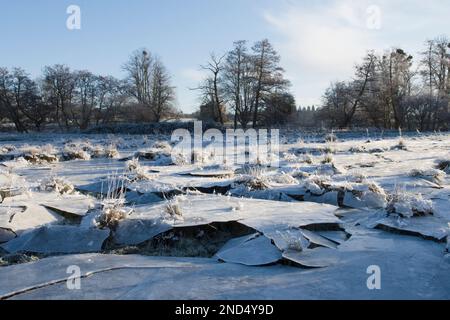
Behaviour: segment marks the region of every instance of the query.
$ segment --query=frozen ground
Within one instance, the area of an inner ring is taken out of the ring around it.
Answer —
[[[347,139],[327,142],[317,137],[304,137],[291,133],[281,137],[280,167],[272,168],[262,162],[257,166],[213,165],[207,152],[191,155],[200,161],[192,166],[182,155],[173,163],[171,157],[172,147],[165,136],[94,135],[88,136],[64,135],[0,135],[0,299],[373,299],[450,299],[450,255],[449,251],[450,193],[450,134],[416,135],[386,138],[349,135]],[[374,266],[380,269],[381,289],[369,290],[367,283]],[[80,289],[71,288],[74,267],[81,272]]]

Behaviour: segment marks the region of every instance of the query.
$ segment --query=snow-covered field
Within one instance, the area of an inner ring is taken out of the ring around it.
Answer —
[[[419,135],[400,138],[357,138],[327,142],[291,133],[281,138],[279,167],[225,165],[211,165],[208,154],[194,155],[201,162],[193,165],[181,157],[174,163],[171,157],[172,147],[168,137],[158,136],[101,135],[97,136],[55,135],[0,135],[0,299],[450,299],[450,134]]]

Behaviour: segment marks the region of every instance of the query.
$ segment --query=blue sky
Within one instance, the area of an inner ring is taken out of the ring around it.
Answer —
[[[2,0],[0,4],[0,66],[21,66],[34,76],[38,76],[43,66],[58,63],[64,63],[75,69],[88,69],[96,73],[123,77],[122,65],[133,50],[144,47],[160,56],[172,75],[174,84],[177,88],[178,105],[183,111],[191,112],[198,106],[197,93],[188,89],[196,86],[203,75],[198,66],[205,62],[210,52],[225,53],[235,40],[245,39],[251,42],[268,37],[282,56],[282,63],[292,84],[292,90],[299,104],[305,105],[319,102],[323,91],[331,81],[348,78],[352,75],[353,66],[368,49],[382,51],[393,46],[401,46],[416,57],[426,39],[450,33],[450,2],[446,0],[324,0],[320,1],[270,0],[72,0],[24,0],[10,1]],[[70,31],[66,27],[66,8],[72,4],[81,6],[81,30]]]

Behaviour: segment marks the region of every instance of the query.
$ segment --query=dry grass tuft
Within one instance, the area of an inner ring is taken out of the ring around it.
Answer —
[[[297,184],[298,182],[291,174],[283,173],[279,173],[281,174],[276,174],[269,177],[270,181],[280,184]]]
[[[256,166],[243,167],[244,174],[236,180],[237,184],[245,185],[249,190],[266,190],[270,188],[270,182],[266,175],[266,170],[262,167]]]
[[[63,195],[64,194],[71,194],[75,192],[75,190],[74,185],[62,178],[56,177],[51,177],[41,182],[39,189],[42,191],[52,192],[56,192]]]
[[[433,204],[431,200],[424,200],[421,194],[412,194],[405,191],[397,187],[394,192],[388,196],[388,204],[386,210],[389,214],[395,214],[399,216],[404,218],[408,218],[434,214]]]
[[[331,153],[327,153],[324,157],[322,161],[320,162],[323,164],[325,164],[330,163],[330,164],[334,162],[334,159]]]
[[[28,162],[33,164],[54,163],[59,161],[57,154],[58,152],[56,148],[49,144],[42,146],[24,146],[22,149],[22,157]]]
[[[114,228],[120,220],[126,219],[133,210],[131,209],[125,208],[125,203],[126,187],[125,185],[126,177],[115,174],[108,177],[108,187],[107,191],[106,196],[102,201],[102,211],[100,215],[97,220],[98,225],[103,228],[105,227]]]
[[[391,149],[392,150],[400,150],[407,151],[408,149],[404,140],[402,139],[404,138],[400,138],[400,139],[397,145],[392,146]]]
[[[138,158],[134,158],[132,159],[127,161],[125,165],[125,169],[129,172],[129,176],[128,177],[131,181],[150,180],[154,177],[147,173],[143,167],[139,164],[139,160]]]
[[[183,220],[183,213],[180,206],[178,197],[172,200],[168,200],[164,208],[163,217],[164,220]]]
[[[90,160],[91,158],[90,154],[87,151],[80,147],[66,146],[64,149],[63,154],[63,158],[65,161],[76,160]]]
[[[105,158],[116,159],[120,157],[120,153],[118,151],[116,146],[111,144],[106,147],[103,147],[99,145],[93,147],[92,152],[92,157],[95,158]]]

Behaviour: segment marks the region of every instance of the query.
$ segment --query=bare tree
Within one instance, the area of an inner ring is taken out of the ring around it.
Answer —
[[[128,77],[130,84],[131,94],[136,98],[138,102],[149,108],[151,107],[151,100],[150,96],[151,92],[151,69],[153,61],[153,58],[147,49],[142,49],[134,52],[130,57],[127,63],[123,67],[128,73]]]
[[[28,76],[25,80],[25,88],[23,94],[23,103],[20,104],[20,111],[26,116],[27,120],[31,122],[37,131],[41,131],[42,127],[47,121],[52,112],[52,107],[44,102],[41,95],[42,89],[39,87],[37,82],[32,80]]]
[[[128,100],[128,96],[126,92],[126,88],[125,84],[121,81],[111,76],[99,76],[97,80],[97,107],[95,110],[95,121],[98,126],[100,122],[105,123],[109,123],[115,121],[118,115],[118,112],[121,106]]]
[[[375,67],[377,60],[376,56],[373,52],[369,52],[364,59],[362,64],[356,66],[355,78],[350,86],[351,93],[347,96],[351,99],[350,100],[348,109],[344,107],[344,117],[343,121],[340,126],[343,128],[345,128],[349,126],[357,110],[360,106],[364,96],[366,92],[369,87],[369,83],[375,81]]]
[[[450,67],[450,41],[446,36],[442,36],[434,39],[434,48],[433,52],[434,58],[434,62],[435,66],[433,67],[434,71],[435,84],[438,92],[438,97],[447,97],[449,93],[449,82],[448,84],[449,74],[448,74]]]
[[[406,110],[402,107],[405,106],[401,101],[411,93],[411,87],[414,74],[411,70],[413,57],[407,54],[401,49],[394,49],[382,56],[379,62],[382,97],[384,103],[392,114],[395,128],[399,128],[403,127],[406,115]],[[388,128],[391,125],[385,124]]]
[[[433,129],[437,129],[439,114],[448,112],[450,104],[450,40],[445,37],[438,37],[438,38],[426,41],[426,50],[421,53],[422,56],[420,73],[427,87],[429,101],[427,111],[427,118],[429,123],[429,127]],[[437,99],[446,100],[442,102],[436,101],[435,96]]]
[[[72,120],[77,124],[80,129],[85,129],[89,126],[91,119],[92,115],[97,104],[98,91],[98,77],[88,71],[79,71],[74,74],[75,83],[74,98],[74,106],[75,107],[71,108]]]
[[[55,110],[55,119],[60,127],[60,129],[64,123],[66,129],[70,127],[70,122],[72,103],[75,87],[75,79],[73,74],[67,66],[63,65],[55,65],[53,66],[48,66],[44,68],[44,96],[50,104],[54,106]]]
[[[165,67],[157,57],[154,62],[152,71],[153,75],[152,82],[152,110],[155,122],[160,122],[163,116],[164,116],[171,112],[173,108],[173,103],[175,99],[175,94],[174,87],[172,87],[170,83],[171,79]]]
[[[124,65],[124,69],[128,72],[128,77],[130,92],[142,106],[144,106],[150,113],[155,121],[159,122],[168,110],[170,112],[171,104],[175,98],[174,88],[170,84],[170,77],[160,59],[152,57],[148,50],[144,49],[133,52],[128,62]]]
[[[224,96],[234,113],[234,126],[236,129],[238,121],[243,128],[247,128],[248,124],[252,122],[253,127],[257,127],[260,116],[265,109],[265,103],[269,101],[273,102],[274,93],[280,96],[287,92],[289,83],[283,76],[284,71],[279,65],[280,57],[267,39],[255,43],[250,53],[246,41],[236,41],[232,50],[227,54],[222,79]],[[263,119],[266,123],[268,119]]]
[[[23,121],[23,117],[20,111],[23,103],[24,94],[24,90],[26,90],[26,85],[27,77],[25,73],[22,69],[14,69],[12,74],[5,68],[0,68],[0,106],[5,110],[8,117],[14,124],[17,131],[20,132],[27,132],[27,129]]]
[[[341,128],[347,128],[351,126],[356,113],[360,110],[362,106],[369,110],[374,107],[374,100],[368,97],[373,89],[373,84],[376,78],[376,73],[375,69],[377,58],[373,52],[369,52],[364,59],[363,63],[355,67],[355,78],[349,82],[335,82],[326,90],[324,97],[324,107],[321,113],[322,118],[328,118],[332,126],[337,126]]]
[[[342,127],[345,122],[350,118],[349,114],[353,104],[352,91],[351,84],[344,82],[335,82],[327,89],[323,97],[324,103],[320,113],[321,119],[327,121],[330,127]]]
[[[223,126],[224,122],[224,118],[226,112],[224,107],[225,105],[224,101],[222,77],[222,72],[224,69],[223,61],[225,57],[225,55],[218,57],[213,53],[210,53],[210,59],[206,65],[199,66],[204,70],[208,72],[206,79],[204,79],[201,85],[194,90],[200,90],[203,101],[203,106],[207,106],[213,109],[211,113],[213,116],[214,120],[218,120]]]
[[[362,65],[357,66],[355,79],[350,82],[339,82],[332,85],[326,92],[324,98],[324,104],[319,113],[321,118],[333,127],[340,123],[342,127],[346,127],[355,123],[359,125],[373,125],[390,129],[399,127],[408,129],[433,130],[449,128],[449,100],[448,71],[450,60],[448,39],[443,38],[427,41],[427,48],[422,54],[420,74],[422,75],[423,82],[419,84],[416,80],[417,71],[413,69],[413,57],[401,49],[393,49],[378,57],[371,53],[366,56]]]
[[[288,85],[288,81],[283,78],[283,74],[284,70],[279,66],[280,57],[276,51],[267,39],[258,42],[252,47],[253,53],[253,57],[255,84],[255,97],[253,112],[253,127],[257,127],[258,117],[258,113],[260,110],[261,101],[263,100],[263,95],[272,93],[276,90],[282,90]]]
[[[249,102],[253,99],[248,98],[251,91],[249,87],[251,76],[250,58],[248,54],[247,42],[243,40],[234,42],[234,48],[227,54],[224,76],[224,92],[230,102],[232,110],[234,110],[234,126],[235,130],[239,121],[245,129],[247,125],[252,106]]]

